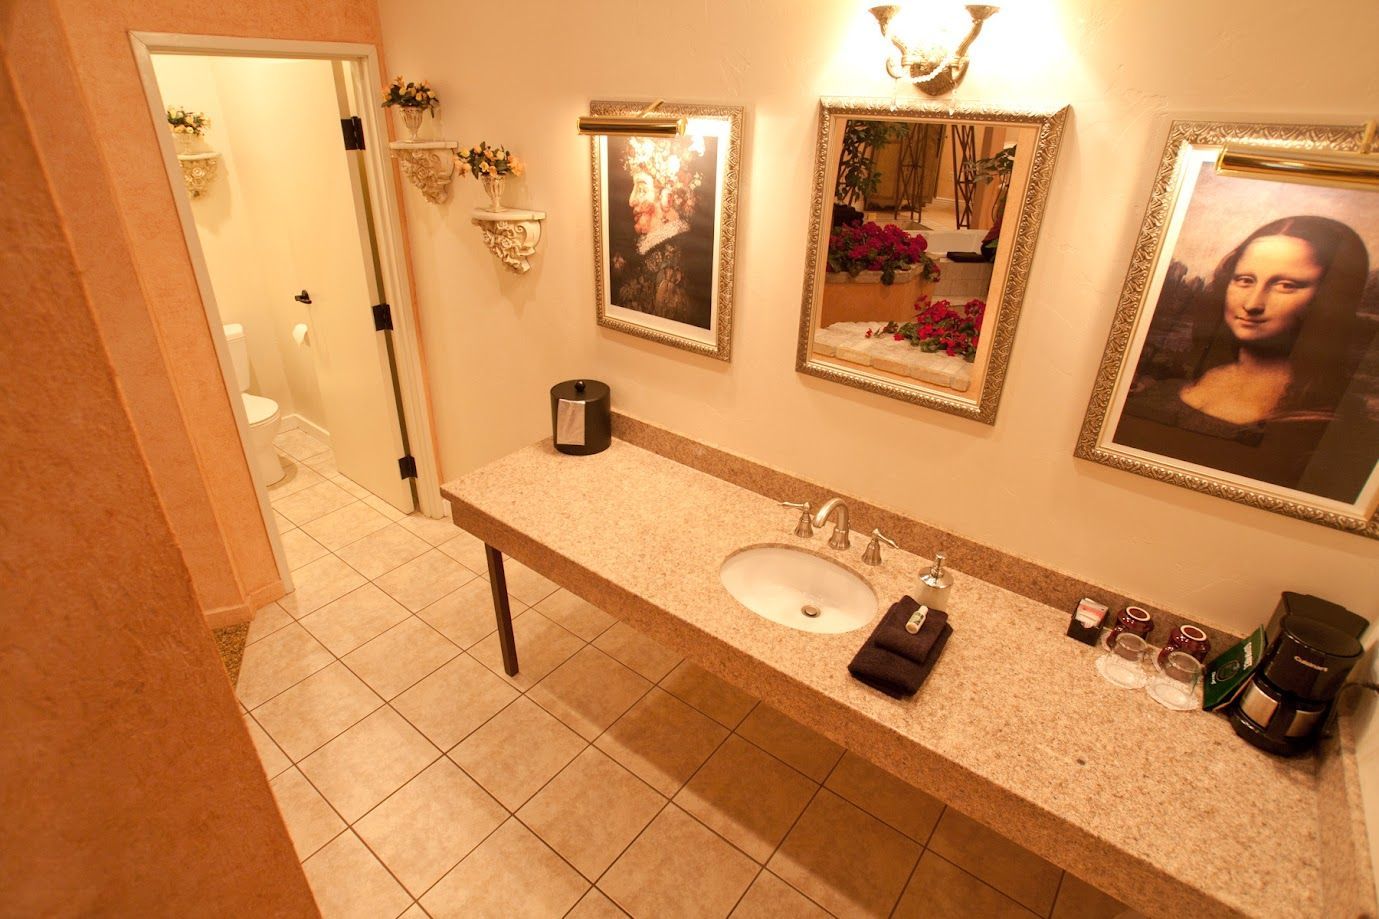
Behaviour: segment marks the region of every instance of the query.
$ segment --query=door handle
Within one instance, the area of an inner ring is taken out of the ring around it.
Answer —
[[[312,300],[307,290],[303,289],[300,294],[295,295],[292,299],[304,304],[312,304]]]

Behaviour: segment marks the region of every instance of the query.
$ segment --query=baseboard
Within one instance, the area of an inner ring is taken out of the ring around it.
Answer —
[[[253,618],[253,612],[249,604],[246,603],[204,611],[204,616],[208,627],[213,630],[221,629],[248,622]]]
[[[272,602],[278,600],[286,594],[282,580],[274,580],[273,582],[250,592],[249,599],[249,607],[255,612]]]
[[[289,413],[282,416],[282,430],[300,429],[325,443],[333,449],[333,445],[330,433],[324,428],[299,413]]]

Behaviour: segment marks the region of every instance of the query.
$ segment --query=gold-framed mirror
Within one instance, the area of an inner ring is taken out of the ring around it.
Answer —
[[[994,423],[1061,136],[1069,109],[1026,110],[871,99],[823,98],[820,105],[810,229],[796,365],[799,372],[988,423]]]

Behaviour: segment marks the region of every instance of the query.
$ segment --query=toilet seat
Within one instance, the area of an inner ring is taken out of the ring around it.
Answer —
[[[274,400],[249,393],[241,393],[248,423],[251,427],[271,422],[276,418],[279,407]]]

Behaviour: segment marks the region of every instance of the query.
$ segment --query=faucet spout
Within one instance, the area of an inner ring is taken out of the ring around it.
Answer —
[[[831,516],[836,516],[834,531],[829,541],[830,547],[836,549],[846,549],[851,545],[848,536],[850,531],[848,506],[839,498],[835,496],[823,504],[815,515],[813,521],[813,527],[818,528],[823,527]]]

